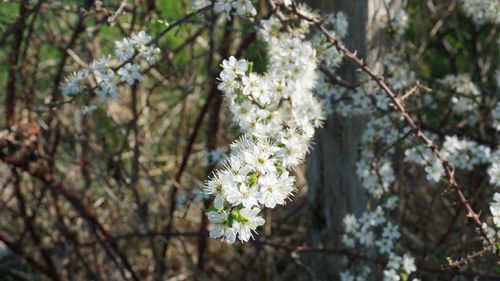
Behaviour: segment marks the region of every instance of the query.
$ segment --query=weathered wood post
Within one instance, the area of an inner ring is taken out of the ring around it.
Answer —
[[[308,158],[307,175],[309,188],[308,199],[308,230],[306,241],[313,247],[342,248],[341,237],[343,230],[342,219],[346,214],[351,213],[358,215],[364,211],[367,201],[367,193],[358,180],[356,173],[356,163],[359,158],[359,144],[365,123],[369,120],[369,116],[361,116],[344,118],[337,114],[329,116],[324,128],[319,130],[315,138],[314,149]],[[347,17],[349,25],[348,32],[344,42],[349,49],[358,51],[359,56],[367,59],[369,65],[380,69],[386,38],[380,31],[380,25],[374,24],[377,14],[386,13],[383,0],[309,0],[311,5],[323,14],[340,11],[344,12]],[[316,254],[304,255],[304,264],[309,267],[314,279],[325,280],[338,280],[343,258],[338,256]],[[356,66],[345,60],[343,65],[338,73],[347,81],[354,84],[357,75]],[[395,3],[390,3],[393,8]]]

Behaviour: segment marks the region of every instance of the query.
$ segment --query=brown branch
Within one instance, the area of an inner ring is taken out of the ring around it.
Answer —
[[[211,92],[214,96],[214,100],[211,109],[209,121],[207,125],[207,140],[206,147],[207,151],[212,151],[216,149],[218,141],[218,133],[220,125],[220,115],[223,101],[223,97],[217,88],[217,71],[213,69],[213,60],[212,58],[216,48],[214,27],[217,18],[214,12],[212,15],[212,21],[210,39],[210,50],[212,54],[209,58],[210,62],[209,66],[210,74],[210,78]],[[204,200],[204,208],[200,214],[201,225],[198,232],[205,233],[198,238],[198,269],[203,270],[205,263],[205,258],[204,253],[206,249],[207,245],[208,231],[207,233],[208,220],[205,214],[205,210],[209,205],[209,200]],[[222,42],[232,42],[232,33],[231,31],[235,21],[231,21],[227,23],[228,28],[226,29],[222,38]],[[222,58],[225,58],[229,56],[229,44],[222,44],[220,53]],[[206,174],[207,178],[212,173],[213,165],[210,165]]]
[[[24,0],[19,7],[19,12],[20,16],[18,25],[15,26],[14,40],[12,44],[12,52],[9,57],[8,78],[6,88],[6,100],[5,98],[7,128],[10,130],[16,123],[15,111],[16,107],[16,84],[17,78],[20,74],[18,62],[21,51],[21,46],[23,39],[25,27],[25,22],[28,11],[28,1]]]
[[[7,234],[6,232],[0,231],[0,241],[2,241],[9,249],[11,251],[17,255],[25,259],[31,266],[47,276],[52,278],[53,274],[50,269],[46,267],[32,257],[27,255],[11,240]]]
[[[127,1],[123,0],[122,0],[119,7],[118,8],[107,20],[110,25],[113,26],[115,23],[116,18],[122,14],[127,5]]]
[[[388,262],[388,259],[382,258],[376,258],[344,249],[336,249],[314,248],[307,246],[299,246],[283,244],[279,244],[265,241],[256,240],[251,243],[256,246],[264,245],[294,253],[316,253],[328,255],[337,255],[346,256],[350,260],[363,260],[378,264],[385,266]],[[417,271],[430,272],[435,273],[456,275],[474,277],[486,277],[495,280],[500,280],[500,276],[499,274],[484,272],[476,272],[472,271],[466,272],[455,270],[445,269],[438,267],[425,266],[417,265]]]
[[[53,259],[49,252],[41,247],[42,245],[42,240],[36,230],[34,221],[35,221],[34,216],[29,216],[27,213],[27,208],[24,196],[21,190],[21,178],[18,172],[13,167],[12,172],[15,178],[14,183],[14,191],[17,201],[20,214],[24,221],[25,227],[32,239],[36,247],[41,248],[40,253],[48,267],[50,271],[50,278],[57,281],[63,280],[59,274],[56,267]]]
[[[197,237],[204,234],[199,232],[160,232],[150,231],[143,233],[138,232],[136,233],[129,233],[117,236],[114,236],[103,240],[104,242],[112,240],[110,239],[117,240],[129,240],[135,238],[139,238],[164,237]],[[90,241],[92,242],[87,242],[79,244],[80,247],[91,247],[101,242],[101,241]]]
[[[101,224],[97,217],[93,212],[91,208],[82,203],[78,196],[64,187],[60,182],[56,180],[54,175],[48,171],[48,163],[42,163],[42,165],[35,165],[31,163],[32,161],[33,151],[26,151],[21,157],[15,156],[16,146],[7,140],[0,140],[0,160],[12,166],[17,167],[43,182],[51,191],[62,195],[72,206],[79,214],[83,218],[88,222],[95,235],[100,239],[101,234],[105,239],[110,237],[108,230]],[[140,280],[134,271],[126,256],[119,248],[115,241],[111,239],[110,241],[110,245],[113,250],[119,257],[121,261],[132,277],[136,281]],[[103,244],[104,249],[108,250],[105,244]],[[126,281],[127,279],[125,273],[123,276]]]

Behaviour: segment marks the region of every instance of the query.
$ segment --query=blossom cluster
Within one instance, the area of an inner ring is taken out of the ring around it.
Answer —
[[[493,200],[490,205],[490,210],[492,214],[493,218],[493,222],[495,225],[498,230],[499,228],[498,234],[500,235],[500,192],[496,192],[494,195]],[[499,238],[500,241],[500,236]]]
[[[489,183],[496,187],[500,187],[500,148],[497,148],[496,152],[491,153],[491,156],[489,160],[491,162],[491,166],[488,168],[487,172],[489,176]]]
[[[203,154],[202,160],[205,166],[212,165],[216,165],[226,159],[227,155],[223,146],[221,146],[214,150],[210,151],[207,151],[204,156]]]
[[[333,50],[316,43],[322,41],[313,36],[313,41],[318,51],[318,57],[328,69],[329,75],[322,73],[319,78],[315,92],[321,97],[325,110],[329,113],[336,112],[344,117],[361,115],[374,113],[378,110],[388,110],[389,98],[381,91],[376,83],[365,75],[360,75],[360,85],[355,88],[346,87],[340,83],[332,83],[330,76],[335,75],[336,71],[342,60],[342,55],[330,44],[324,44]],[[415,82],[415,73],[411,71],[408,64],[398,55],[392,53],[387,55],[384,61],[385,71],[388,83],[396,90],[402,90]],[[343,14],[340,12],[331,16],[333,24],[329,31],[333,34],[338,34],[337,38],[341,39],[346,35],[347,29],[347,22]]]
[[[341,281],[360,281],[369,280],[369,277],[372,271],[370,267],[365,265],[354,265],[349,268],[349,270],[345,270],[339,273],[340,277],[339,275]]]
[[[398,199],[391,190],[396,179],[391,160],[396,150],[391,145],[400,141],[410,148],[405,151],[406,161],[423,165],[429,181],[438,182],[444,174],[442,165],[425,146],[410,144],[404,137],[409,129],[405,127],[399,128],[394,124],[401,124],[399,116],[388,113],[390,101],[375,82],[362,75],[358,87],[347,87],[336,73],[342,61],[342,54],[319,34],[312,34],[310,43],[305,41],[309,26],[307,22],[301,21],[289,32],[283,32],[282,21],[274,17],[261,21],[259,35],[268,43],[269,71],[263,75],[252,72],[251,63],[231,57],[223,62],[219,88],[224,93],[234,120],[245,134],[231,146],[231,151],[223,166],[205,185],[205,192],[214,196],[213,205],[206,214],[215,225],[210,234],[214,238],[221,237],[232,244],[238,237],[241,241],[248,241],[258,226],[264,224],[264,219],[258,215],[263,207],[272,208],[285,203],[294,191],[294,179],[288,172],[289,168],[301,162],[307,151],[314,129],[321,124],[323,112],[340,114],[345,117],[367,114],[374,116],[366,125],[361,142],[361,156],[356,165],[356,172],[363,186],[378,204],[359,216],[347,215],[344,219],[345,232],[341,241],[349,248],[375,248],[379,254],[389,257],[389,262],[384,272],[384,280],[400,280],[407,277],[416,270],[414,258],[396,243],[401,236],[398,224],[387,217],[398,205]],[[442,145],[442,154],[459,169],[470,170],[480,164],[491,164],[488,169],[491,184],[500,186],[500,167],[496,152],[492,153],[489,147],[453,136],[447,136]],[[446,76],[441,82],[457,95],[452,99],[454,112],[459,114],[476,112],[480,101],[479,90],[467,75]],[[386,79],[393,89],[401,93],[415,81],[415,74],[397,51],[386,56],[384,63]],[[380,22],[389,33],[398,36],[403,35],[408,26],[408,16],[404,10],[398,10],[393,17],[380,18]],[[347,35],[347,19],[343,13],[335,13],[327,17],[323,24],[339,40]],[[369,268],[361,267],[340,272],[341,280],[364,280],[369,274]],[[254,13],[238,12],[239,1],[220,0],[217,10],[228,15],[236,9],[238,14],[250,16]],[[499,212],[498,202],[495,198],[490,208],[496,225]],[[313,18],[320,18],[315,13],[302,6],[297,7]],[[323,73],[315,74],[316,60],[321,62]],[[427,104],[432,102],[432,97],[428,95],[423,97]],[[491,114],[495,124],[496,112],[496,107]],[[390,147],[379,156],[382,147]],[[313,88],[317,98],[312,95]]]
[[[394,17],[390,17],[390,15],[383,13],[379,15],[377,23],[381,26],[385,28],[388,32],[397,36],[402,36],[405,32],[409,25],[409,17],[404,9],[400,9],[395,12]]]
[[[414,258],[401,247],[397,245],[401,234],[397,223],[389,219],[390,213],[395,211],[399,200],[392,190],[396,178],[392,165],[392,159],[395,153],[394,144],[401,143],[406,146],[411,144],[404,136],[408,134],[409,128],[398,126],[401,122],[400,116],[390,112],[388,105],[390,101],[375,82],[360,74],[360,86],[354,89],[349,89],[340,85],[333,86],[325,84],[320,84],[322,94],[331,90],[333,99],[331,111],[346,117],[369,114],[371,118],[364,129],[360,144],[360,158],[356,164],[356,173],[362,185],[374,201],[375,205],[357,217],[351,214],[344,216],[345,233],[342,237],[343,244],[350,248],[376,249],[379,254],[387,256],[389,261],[383,272],[383,280],[406,280],[416,269]],[[385,79],[394,91],[402,92],[415,82],[415,74],[399,53],[394,51],[387,54],[383,62]],[[404,10],[399,10],[391,20],[383,17],[379,18],[381,26],[390,33],[396,36],[401,36],[408,26],[408,18]],[[369,279],[358,271],[349,269],[340,274],[341,280],[345,281]]]
[[[214,2],[214,12],[224,14],[228,19],[231,18],[231,14],[234,9],[239,16],[250,17],[254,17],[257,13],[257,11],[251,0],[218,0]],[[211,0],[193,0],[192,5],[194,9],[198,9],[202,8],[211,4]]]
[[[491,110],[492,124],[493,128],[497,131],[500,132],[500,102],[497,102],[495,107]]]
[[[385,57],[383,62],[385,67],[388,74],[387,82],[391,85],[393,90],[401,90],[406,88],[410,85],[414,83],[416,79],[415,76],[415,72],[411,71],[409,66],[407,62],[402,59],[401,56],[392,53],[388,53]]]
[[[389,155],[393,154],[393,150],[388,151],[382,156],[376,159],[375,151],[375,147],[383,145],[387,146],[395,142],[405,134],[397,129],[392,125],[393,122],[389,116],[382,116],[373,119],[367,124],[362,136],[361,143],[362,149],[360,158],[356,164],[356,172],[364,188],[366,188],[371,195],[376,198],[380,198],[385,193],[389,191],[389,186],[396,180],[392,166],[392,162]],[[377,159],[376,163],[372,162]]]
[[[446,136],[441,149],[441,154],[458,168],[467,171],[472,171],[475,166],[482,164],[489,164],[487,171],[489,178],[489,183],[496,188],[500,187],[500,148],[492,153],[490,147],[476,143],[475,141],[460,139],[456,136]],[[427,174],[427,179],[432,182],[439,182],[444,174],[444,170],[439,160],[423,145],[419,145],[405,150],[405,161],[416,163],[425,166],[424,170]],[[500,204],[500,192],[494,192],[493,200],[490,204],[490,209],[493,219],[493,223],[497,230],[483,223],[482,227],[490,241],[500,241]],[[489,245],[486,239],[482,237],[485,246]],[[477,232],[481,235],[481,230]]]
[[[475,24],[480,25],[487,23],[500,24],[500,6],[497,0],[461,0],[462,8],[467,16],[471,18]]]
[[[462,114],[468,112],[475,112],[477,108],[478,101],[480,100],[480,92],[476,85],[472,82],[469,76],[465,74],[458,75],[448,75],[440,81],[442,84],[450,88],[455,94],[452,99],[453,106],[453,110],[457,113]]]
[[[460,139],[456,136],[446,136],[442,146],[443,147],[441,151],[442,155],[456,167],[463,170],[472,171],[475,165],[489,163],[493,160],[490,147],[478,144],[477,142],[470,140]],[[418,145],[405,150],[405,161],[414,163],[425,166],[425,170],[427,174],[427,179],[432,182],[439,182],[440,178],[444,175],[444,170],[439,160],[423,145]]]
[[[357,164],[356,172],[362,184],[367,190],[371,197],[379,201],[378,206],[361,214],[358,218],[351,214],[345,216],[343,221],[345,233],[342,237],[343,244],[350,248],[376,248],[379,254],[388,256],[389,262],[386,268],[383,272],[384,280],[400,280],[401,276],[408,276],[416,270],[414,259],[409,253],[402,254],[400,247],[396,247],[397,241],[401,236],[398,224],[387,218],[390,212],[396,209],[398,202],[398,197],[391,193],[390,186],[396,180],[390,159],[395,149],[389,149],[381,156],[375,154],[376,148],[385,147],[396,142],[404,135],[405,130],[397,130],[394,126],[390,116],[383,115],[370,120],[365,128],[361,141],[361,157]],[[347,278],[354,275],[348,271],[344,271],[341,275],[341,280],[355,280]],[[356,280],[367,280],[365,278]]]
[[[114,42],[115,47],[114,56],[108,54],[93,62],[87,67],[66,77],[65,82],[61,85],[63,96],[73,96],[79,94],[83,89],[84,84],[94,78],[96,83],[96,92],[100,102],[104,102],[110,99],[116,99],[119,95],[117,88],[118,82],[126,82],[132,86],[141,77],[139,64],[133,63],[132,60],[136,56],[143,59],[150,65],[156,64],[160,49],[150,44],[151,38],[143,30],[138,33],[133,35],[129,38],[125,38]]]
[[[343,56],[337,49],[336,47],[327,41],[321,33],[315,33],[311,41],[317,53],[318,60],[322,62],[325,66],[331,69],[335,69],[341,64]],[[323,26],[327,29],[329,33],[334,35],[338,40],[342,40],[347,34],[348,30],[347,18],[343,12],[339,12],[335,13],[329,14],[325,21],[324,20]]]
[[[275,17],[262,21],[263,28],[258,33],[268,44],[269,63],[267,74],[258,74],[251,71],[251,64],[245,60],[241,60],[231,57],[223,62],[218,89],[224,93],[226,101],[235,121],[245,134],[232,144],[230,153],[223,165],[204,186],[205,193],[215,196],[214,201],[207,213],[208,219],[215,224],[210,233],[211,238],[221,238],[233,244],[237,237],[244,242],[252,238],[257,227],[264,224],[264,219],[258,215],[263,207],[272,208],[278,205],[283,205],[293,193],[295,178],[289,174],[288,169],[300,163],[305,156],[315,129],[321,125],[323,118],[323,113],[320,102],[314,97],[312,91],[316,78],[316,61],[315,52],[311,44],[286,32],[274,33],[275,29],[282,28]]]
[[[384,280],[400,280],[400,276],[410,274],[416,270],[413,257],[408,253],[402,254],[400,249],[396,250],[397,241],[401,235],[398,224],[388,219],[388,214],[396,208],[399,198],[390,192],[390,187],[396,178],[392,166],[391,156],[395,149],[390,149],[380,156],[376,154],[376,149],[389,145],[401,138],[407,130],[399,130],[394,126],[396,117],[389,114],[378,114],[377,112],[388,111],[389,100],[376,83],[360,75],[360,85],[355,88],[346,87],[340,83],[335,84],[330,77],[335,75],[342,58],[334,52],[326,52],[321,56],[323,48],[318,48],[318,57],[329,69],[329,75],[321,74],[315,92],[323,101],[325,109],[330,113],[336,113],[346,117],[369,114],[373,117],[365,126],[360,145],[361,151],[360,158],[356,164],[356,174],[372,198],[382,203],[372,209],[362,213],[359,217],[349,214],[344,217],[344,233],[342,237],[343,244],[349,248],[377,249],[378,253],[389,257],[390,262],[384,272]],[[385,70],[388,77],[388,82],[401,91],[415,81],[415,75],[403,61],[397,56],[391,53],[384,62]],[[340,273],[341,280],[346,281],[368,279],[370,269],[365,267],[360,268],[352,267]],[[395,27],[406,28],[407,24],[401,12],[395,21],[390,21]],[[342,30],[336,31],[334,25],[329,32],[346,35]],[[347,20],[340,25],[347,31]],[[345,20],[341,13],[340,20]],[[338,14],[331,18],[339,18]]]

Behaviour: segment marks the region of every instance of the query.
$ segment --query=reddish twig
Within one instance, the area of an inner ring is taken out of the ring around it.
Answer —
[[[258,240],[251,242],[255,245],[264,245],[269,246],[273,248],[280,249],[290,252],[299,253],[317,253],[329,255],[339,255],[346,256],[348,259],[353,260],[351,259],[363,260],[382,265],[386,265],[388,263],[388,259],[382,258],[376,258],[358,253],[354,252],[344,249],[335,249],[315,248],[307,246],[299,246],[283,244],[279,244],[265,241],[260,241]],[[499,274],[483,272],[466,272],[448,269],[444,269],[439,267],[423,266],[417,266],[418,271],[446,274],[474,277],[485,277],[490,278],[494,280],[500,280],[500,276]]]

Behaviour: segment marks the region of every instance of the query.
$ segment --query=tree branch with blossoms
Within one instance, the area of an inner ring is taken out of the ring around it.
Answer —
[[[384,77],[377,75],[372,69],[368,67],[366,61],[358,57],[356,52],[351,52],[322,25],[321,21],[311,17],[302,13],[293,5],[280,5],[285,9],[290,12],[309,22],[321,32],[330,43],[334,45],[337,50],[359,66],[361,70],[369,76],[373,81],[377,83],[384,92],[392,101],[395,109],[399,112],[404,119],[406,123],[413,131],[414,135],[425,143],[426,145],[439,160],[444,170],[450,187],[455,191],[464,207],[467,211],[467,217],[471,218],[476,224],[482,235],[492,248],[491,251],[498,251],[495,245],[487,235],[479,218],[479,214],[475,212],[467,200],[455,178],[455,167],[447,160],[443,157],[438,148],[430,138],[426,136],[413,119],[407,112],[401,101],[401,98],[397,97],[392,90],[384,81]]]

